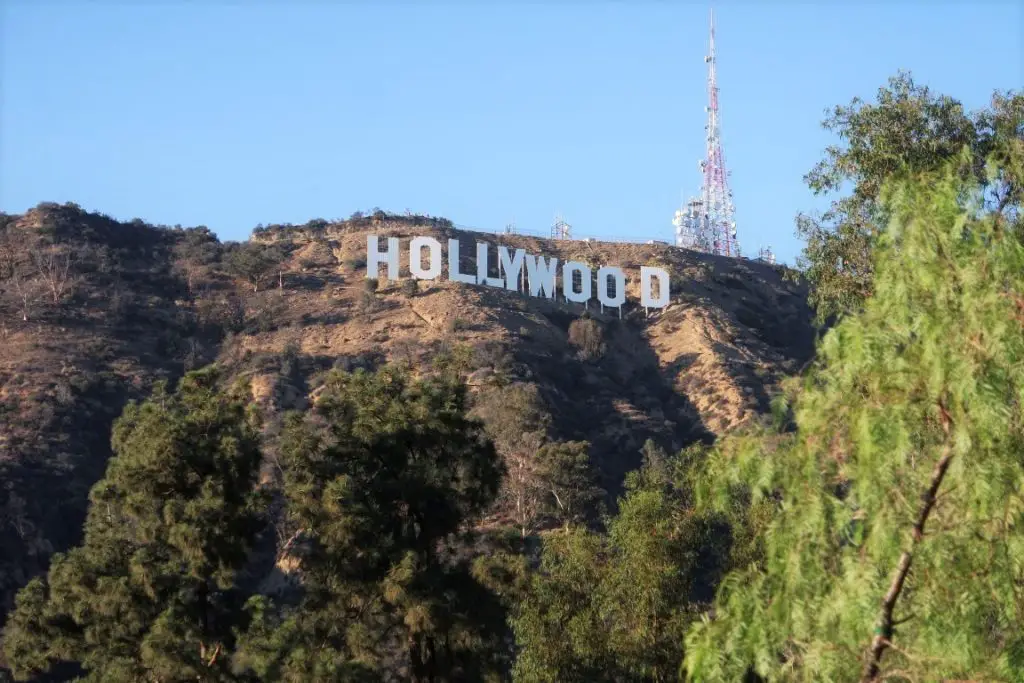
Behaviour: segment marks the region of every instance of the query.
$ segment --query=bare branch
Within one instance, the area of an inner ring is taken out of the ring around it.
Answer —
[[[59,245],[48,245],[31,251],[30,256],[40,276],[49,288],[53,304],[59,304],[68,290],[71,280],[71,272],[72,254],[69,248]]]
[[[893,617],[894,608],[902,591],[912,563],[914,549],[923,539],[926,523],[936,501],[936,495],[941,485],[953,456],[952,446],[949,441],[950,416],[945,407],[940,404],[943,430],[946,436],[946,443],[942,450],[942,454],[934,469],[929,486],[922,498],[922,504],[912,530],[911,547],[903,552],[889,588],[882,602],[880,618],[868,653],[868,657],[862,678],[862,683],[871,683],[877,680],[880,670],[881,659],[885,651],[892,646],[891,640],[896,623]]]

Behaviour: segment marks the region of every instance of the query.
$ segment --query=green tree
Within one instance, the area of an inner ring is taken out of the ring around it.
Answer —
[[[243,242],[230,251],[226,257],[226,267],[230,273],[247,281],[253,288],[253,292],[258,292],[261,283],[278,271],[284,255],[276,245],[254,242]]]
[[[708,473],[697,493],[700,504],[713,506],[738,486],[775,506],[772,522],[762,531],[763,561],[730,573],[716,598],[714,612],[687,636],[687,668],[693,681],[734,681],[750,665],[769,680],[812,681],[940,680],[945,679],[1019,681],[1024,672],[1024,462],[1024,247],[983,200],[982,187],[959,172],[973,160],[967,151],[946,169],[897,183],[881,195],[892,218],[876,252],[874,291],[860,315],[847,317],[822,340],[816,365],[791,395],[796,432],[726,440],[707,458]]]
[[[539,484],[548,492],[549,498],[549,515],[568,530],[571,525],[582,524],[597,511],[605,492],[596,483],[596,473],[591,463],[588,442],[572,441],[546,444],[536,452]]]
[[[694,455],[688,452],[672,462],[672,477],[646,467],[627,476],[625,497],[620,501],[619,513],[609,521],[607,536],[579,527],[545,537],[539,569],[514,591],[512,626],[520,652],[515,665],[515,681],[525,682],[673,681],[678,680],[686,628],[713,596],[710,588],[729,564],[734,544],[724,515],[695,515],[689,504],[690,494],[685,474]],[[496,562],[508,564],[507,558],[496,558]]]
[[[474,579],[468,562],[457,554],[458,540],[465,530],[493,501],[501,480],[501,465],[480,424],[465,416],[465,386],[446,375],[413,382],[402,370],[389,367],[375,373],[331,373],[310,416],[290,415],[282,442],[288,512],[305,540],[298,557],[303,583],[301,601],[294,607],[271,605],[261,598],[252,602],[255,618],[242,655],[243,664],[266,680],[372,681],[385,669],[402,670],[410,681],[486,680],[504,623],[500,604]]]
[[[613,680],[618,667],[608,657],[607,634],[598,605],[594,599],[594,592],[606,570],[605,544],[601,536],[584,528],[575,528],[564,534],[549,535],[545,538],[539,568],[526,579],[526,585],[512,595],[512,623],[518,650],[513,679],[519,682],[581,683]]]
[[[1008,172],[1010,159],[1024,154],[1024,95],[995,92],[991,107],[973,114],[965,111],[961,103],[915,83],[909,74],[901,72],[879,90],[876,103],[866,103],[856,97],[849,105],[836,107],[822,125],[836,133],[843,144],[827,147],[824,157],[804,179],[815,194],[836,193],[849,185],[852,193],[832,202],[830,209],[819,218],[803,215],[797,217],[797,234],[807,242],[800,263],[811,286],[810,300],[823,322],[845,313],[857,311],[874,290],[872,251],[878,237],[889,221],[879,197],[883,183],[892,173],[934,170],[960,159],[958,171],[989,185],[1001,212],[1020,206],[1024,183],[1019,175]],[[985,161],[994,154],[1006,172],[990,177],[984,173]],[[965,146],[971,150],[967,158],[960,155]]]
[[[205,226],[181,230],[174,233],[175,242],[173,251],[177,261],[177,268],[185,280],[190,295],[195,293],[197,282],[220,257],[221,245],[215,234]]]
[[[497,502],[497,512],[512,522],[524,538],[533,533],[541,522],[545,511],[545,489],[536,455],[546,440],[550,418],[536,384],[516,383],[507,386],[495,386],[482,388],[474,397],[473,415],[483,422],[488,435],[493,441],[506,471]]]
[[[5,653],[17,677],[28,677],[60,661],[80,662],[88,674],[84,680],[111,683],[147,680],[174,681],[232,681],[229,663],[234,641],[233,629],[243,615],[242,601],[234,582],[261,525],[256,485],[260,454],[257,429],[242,386],[227,395],[217,388],[218,373],[211,369],[185,375],[176,394],[168,394],[161,387],[142,405],[130,404],[115,424],[112,456],[105,477],[92,488],[83,545],[54,557],[47,577],[33,579],[19,594],[4,636]]]

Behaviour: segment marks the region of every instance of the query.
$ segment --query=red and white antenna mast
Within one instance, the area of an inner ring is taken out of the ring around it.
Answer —
[[[709,103],[706,109],[708,120],[706,127],[706,157],[699,162],[703,177],[701,197],[691,199],[685,210],[677,211],[675,221],[677,246],[728,256],[740,256],[740,250],[736,232],[732,194],[728,186],[729,173],[726,169],[721,142],[713,13],[711,14],[709,52],[704,61],[709,64],[708,81],[708,91]]]

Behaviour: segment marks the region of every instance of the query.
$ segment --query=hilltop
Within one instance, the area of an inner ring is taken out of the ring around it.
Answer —
[[[796,372],[813,354],[814,330],[804,288],[775,265],[689,252],[664,245],[563,241],[457,230],[448,220],[380,213],[341,221],[258,228],[249,243],[221,243],[207,228],[156,227],[138,219],[127,223],[71,205],[42,204],[24,214],[0,216],[0,580],[0,614],[7,612],[17,588],[46,567],[50,554],[76,544],[90,486],[101,476],[110,453],[110,426],[128,400],[146,396],[157,380],[173,381],[186,370],[217,361],[232,379],[244,378],[267,416],[269,442],[282,411],[307,406],[326,371],[401,362],[420,369],[453,364],[463,369],[472,391],[482,396],[480,416],[494,428],[519,406],[515,397],[530,396],[541,430],[552,438],[587,441],[603,487],[614,498],[625,473],[640,465],[640,449],[649,438],[670,451],[730,431],[765,412],[780,377]],[[627,301],[622,313],[447,280],[366,282],[366,247],[368,234],[401,239],[403,254],[414,235],[459,240],[463,257],[471,262],[476,241],[505,245],[560,259],[623,267],[627,275]],[[637,275],[640,265],[658,265],[671,273],[671,304],[649,314],[638,306]]]

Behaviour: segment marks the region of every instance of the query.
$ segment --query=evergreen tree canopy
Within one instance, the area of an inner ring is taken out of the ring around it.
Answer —
[[[1024,283],[1024,245],[1007,231],[999,215],[984,207],[980,186],[957,171],[972,160],[967,152],[946,169],[895,182],[881,196],[892,219],[875,253],[875,289],[862,314],[846,318],[822,340],[816,365],[790,397],[797,429],[794,434],[725,439],[710,456],[697,494],[700,505],[719,506],[740,486],[756,500],[774,501],[774,515],[762,535],[764,561],[730,572],[718,593],[713,613],[688,634],[686,665],[692,681],[736,681],[750,665],[769,680],[846,681],[959,679],[1017,681],[1024,679]]]
[[[226,394],[218,390],[215,369],[187,374],[174,395],[160,387],[146,403],[129,405],[114,426],[113,456],[104,477],[91,491],[83,545],[54,557],[47,577],[33,579],[18,595],[17,605],[5,631],[4,648],[16,676],[27,677],[61,661],[80,662],[89,675],[83,680],[110,683],[144,681],[233,681],[228,664],[235,626],[243,613],[234,583],[260,525],[260,495],[255,486],[261,457],[256,426],[242,388]]]
[[[493,445],[485,438],[481,425],[466,416],[465,385],[448,376],[414,381],[402,369],[386,368],[376,373],[332,373],[310,416],[290,415],[282,446],[289,513],[304,539],[299,557],[304,591],[297,608],[276,610],[261,598],[251,604],[258,617],[245,647],[245,664],[268,680],[375,681],[391,655],[398,652],[398,665],[412,681],[483,680],[488,667],[485,660],[500,649],[494,641],[503,624],[500,605],[472,576],[467,562],[451,552],[455,540],[494,500],[503,475]]]

